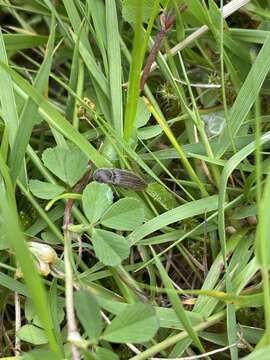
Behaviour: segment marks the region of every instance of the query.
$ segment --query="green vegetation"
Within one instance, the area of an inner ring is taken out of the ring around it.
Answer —
[[[270,44],[269,25],[270,13],[268,0],[199,1],[159,0],[1,0],[0,63],[0,291],[1,326],[0,353],[2,359],[142,360],[151,359],[269,359],[270,343],[270,294],[269,273],[270,261],[269,222],[270,208],[269,127]],[[92,177],[97,168],[99,176]]]

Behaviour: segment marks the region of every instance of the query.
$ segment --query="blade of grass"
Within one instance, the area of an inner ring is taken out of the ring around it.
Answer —
[[[97,84],[104,94],[108,97],[109,95],[109,91],[108,82],[101,70],[97,65],[91,48],[89,43],[85,29],[83,29],[80,38],[80,43],[79,47],[81,55],[91,75]],[[80,31],[80,29],[82,22],[78,12],[74,3],[67,0],[64,0],[63,2],[69,17],[71,23],[74,30],[74,33],[71,32],[72,36],[75,41],[77,40],[77,35]]]
[[[244,159],[251,153],[255,150],[255,146],[257,145],[257,142],[252,142],[233,156],[228,161],[224,168],[222,173],[221,180],[219,196],[219,204],[218,225],[218,229],[221,246],[222,251],[225,270],[227,269],[227,263],[226,254],[227,250],[225,228],[224,207],[226,195],[226,188],[229,177],[232,172],[240,162]],[[231,276],[227,270],[225,273],[226,286],[228,291],[232,290],[231,280]],[[228,320],[232,320],[231,317],[233,316],[232,324],[236,327],[235,317],[235,313],[234,309],[229,308],[228,311],[232,311]],[[261,137],[260,142],[261,145],[270,140],[270,134],[266,134]],[[267,294],[269,300],[269,285],[268,288],[266,283],[264,290]],[[269,313],[267,315],[267,321],[270,321],[270,308],[267,304],[266,312],[268,308]],[[236,329],[235,328],[231,330],[235,333]],[[266,253],[265,248],[263,251]],[[267,278],[267,282],[268,284],[268,276]]]
[[[141,6],[137,6],[136,18],[136,22],[134,30],[134,40],[132,52],[132,58],[129,77],[129,84],[128,91],[126,108],[125,112],[124,135],[124,140],[128,143],[133,131],[136,114],[137,106],[140,90],[140,74],[142,66],[143,57],[141,45],[142,37],[142,26],[143,14],[144,0],[141,0],[140,5]]]
[[[14,142],[17,129],[18,125],[18,117],[13,89],[12,82],[9,74],[2,68],[0,71],[0,97],[2,112],[3,119],[8,129],[9,141],[10,145],[12,146]],[[6,66],[8,63],[8,61],[5,49],[5,45],[3,39],[2,33],[0,30],[0,59]]]
[[[142,54],[145,54],[150,36],[151,35],[151,31],[153,27],[155,19],[159,11],[160,5],[160,0],[155,0],[155,1],[152,7],[151,15],[148,22],[147,28],[145,34],[143,43],[142,48]]]
[[[7,52],[17,52],[17,51],[44,45],[48,42],[48,36],[40,35],[32,35],[16,34],[12,33],[14,34],[3,34],[3,38]]]
[[[105,4],[101,1],[91,0],[87,0],[89,9],[90,10],[90,14],[92,18],[95,32],[93,32],[93,36],[95,37],[99,47],[102,57],[105,74],[108,75],[108,62],[106,50],[107,48],[107,43],[106,28],[105,23],[106,21],[105,16]]]
[[[255,150],[256,142],[252,142],[246,146],[241,150],[234,155],[230,159],[224,167],[222,172],[220,189],[219,196],[219,214],[218,219],[219,235],[224,257],[225,259],[226,247],[226,241],[225,226],[224,213],[226,193],[226,187],[229,177],[232,172],[240,163],[242,161],[250,154]],[[260,144],[262,145],[270,140],[270,134],[266,132],[260,139]]]
[[[165,290],[169,298],[173,308],[177,316],[183,325],[185,330],[192,339],[199,350],[203,353],[205,350],[198,336],[191,323],[186,315],[182,304],[177,293],[176,293],[171,280],[167,274],[165,270],[163,265],[158,257],[156,257],[156,254],[151,245],[150,247],[153,255],[155,257],[155,261],[158,270],[164,285]]]
[[[194,201],[191,201],[185,204],[168,211],[152,219],[139,227],[129,235],[129,238],[133,244],[137,243],[138,241],[142,239],[146,236],[168,225],[181,220],[185,219],[189,217],[193,217],[211,211],[218,209],[218,199],[216,195],[213,196]]]
[[[269,223],[270,201],[270,167],[269,172],[266,181],[263,196],[259,203],[257,204],[258,208],[259,218],[259,224],[257,228],[256,239],[256,257],[259,264],[261,268],[263,283],[264,300],[265,322],[265,331],[264,344],[269,345],[270,343],[270,306],[269,299],[270,295],[269,272],[270,265],[269,250]]]
[[[78,88],[77,82],[79,82],[79,48],[80,33],[79,32],[78,36],[73,53],[72,59],[71,70],[69,80],[69,86],[75,93]],[[68,102],[66,108],[66,112],[65,110],[66,117],[69,121],[73,120],[73,126],[74,124],[74,117],[76,105],[76,101],[74,97],[69,93],[68,96]],[[81,96],[80,92],[78,95]],[[76,125],[75,128],[77,128]]]
[[[229,113],[229,120],[226,127],[220,136],[218,140],[218,145],[216,153],[216,157],[220,157],[223,155],[230,145],[230,134],[234,138],[244,121],[256,99],[265,78],[269,72],[270,68],[270,60],[269,56],[270,48],[270,35],[268,35],[246,79],[240,90],[236,99]]]
[[[114,128],[118,131],[120,136],[123,136],[123,121],[122,98],[122,86],[121,75],[122,71],[121,58],[119,37],[118,22],[117,13],[115,0],[106,0],[105,4],[106,6],[106,24],[107,44],[107,48],[109,67],[109,82],[111,102],[112,114],[112,123]]]
[[[16,209],[16,204],[10,178],[3,159],[0,156],[0,170],[5,181],[6,187],[2,179],[0,190],[0,204],[3,221],[2,228],[11,246],[14,250],[18,261],[24,275],[24,278],[32,300],[36,308],[40,320],[47,335],[51,350],[54,352],[57,359],[61,359],[61,351],[57,344],[53,330],[50,312],[48,310],[47,295],[39,275],[35,266],[31,255],[19,226],[18,215]]]
[[[31,137],[32,130],[38,118],[38,104],[36,103],[29,97],[25,104],[22,112],[20,117],[20,121],[16,133],[13,146],[10,155],[9,164],[10,168],[10,172],[13,183],[15,183],[17,178],[20,173],[26,149]],[[52,63],[54,40],[55,42],[55,27],[52,23],[52,28],[48,43],[47,50],[44,60],[37,74],[34,84],[35,89],[40,93],[42,93],[47,85]]]
[[[17,280],[14,279],[7,275],[2,272],[0,274],[0,282],[1,286],[18,293],[26,297],[29,296],[29,293],[27,288],[26,285]]]
[[[2,68],[0,71],[0,99],[2,111],[2,116],[7,128],[7,134],[9,138],[9,144],[11,149],[13,148],[15,139],[15,135],[17,130],[18,124],[18,117],[14,91],[10,75],[6,73],[4,73]],[[0,31],[0,60],[8,67],[8,61],[4,43],[1,30]],[[25,162],[23,162],[23,168],[20,174],[21,181],[27,185],[27,175],[26,171]]]
[[[213,152],[208,138],[206,134],[205,127],[203,122],[200,116],[199,112],[190,84],[186,71],[184,63],[180,52],[179,54],[179,59],[185,80],[188,87],[189,92],[193,107],[192,111],[188,109],[187,110],[193,119],[194,123],[195,123],[200,135],[201,140],[206,150],[207,155],[211,158],[214,158]],[[216,185],[218,187],[220,179],[220,176],[218,168],[216,166],[212,166],[212,173],[213,173]]]

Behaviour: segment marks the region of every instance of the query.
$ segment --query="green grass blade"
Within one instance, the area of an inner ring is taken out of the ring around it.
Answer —
[[[79,47],[81,55],[90,73],[95,81],[106,96],[108,97],[109,93],[108,82],[100,69],[97,65],[94,56],[87,38],[86,30],[82,30],[81,39]],[[64,0],[63,2],[68,14],[71,23],[74,30],[72,34],[74,41],[77,41],[77,35],[80,31],[81,23],[82,22],[78,12],[74,3],[68,0]]]
[[[233,156],[228,161],[224,168],[222,173],[221,180],[219,196],[219,207],[218,224],[218,228],[222,251],[224,264],[226,271],[225,275],[226,285],[227,291],[232,291],[231,278],[229,271],[227,271],[227,263],[226,256],[227,250],[225,229],[224,204],[225,206],[226,190],[227,182],[231,173],[241,161],[245,159],[249,154],[255,150],[256,142],[252,142],[240,151]],[[228,328],[228,334],[230,338],[230,342],[236,341],[235,337],[236,329],[235,310],[233,305],[227,308],[228,314],[227,321],[231,321],[231,324],[228,325],[235,328]],[[260,140],[261,145],[266,142],[270,140],[270,134],[265,134]],[[269,297],[269,287],[266,286],[265,291],[267,291]],[[269,284],[267,278],[267,284]],[[266,308],[268,310],[268,304]],[[270,319],[267,318],[268,322]]]
[[[222,250],[223,248],[223,254],[225,257],[226,247],[226,241],[225,226],[224,213],[226,193],[226,188],[229,177],[234,169],[250,154],[255,150],[256,143],[252,142],[234,155],[228,161],[224,168],[222,172],[220,189],[219,196],[219,211],[218,220],[219,234]],[[269,141],[270,141],[270,133],[265,133],[260,140],[261,145]]]
[[[14,52],[43,45],[45,45],[48,41],[48,36],[40,35],[34,35],[14,34],[3,34],[3,38],[7,52]]]
[[[165,270],[163,265],[158,257],[155,258],[156,265],[164,285],[165,291],[169,290],[167,293],[175,313],[183,325],[185,330],[189,335],[192,339],[199,350],[203,353],[205,351],[197,334],[194,330],[192,325],[184,310],[181,300],[176,292],[174,287],[170,278],[167,274]],[[154,251],[151,246],[153,255],[156,255]]]
[[[218,147],[216,153],[216,157],[221,157],[230,145],[230,136],[235,137],[235,136],[246,118],[247,115],[255,101],[263,83],[270,69],[270,59],[269,55],[270,51],[270,35],[268,35],[246,79],[240,90],[231,110],[229,114],[229,120],[226,127],[220,137],[218,143]]]
[[[32,130],[38,118],[38,104],[36,103],[29,97],[27,101],[24,106],[24,108],[20,117],[20,122],[16,134],[14,142],[10,156],[9,164],[10,168],[11,177],[14,183],[20,172],[27,146],[29,142],[31,136]],[[49,39],[46,56],[39,70],[35,80],[34,87],[39,93],[43,92],[47,84],[51,68],[53,52],[53,48],[55,37],[55,27],[53,26],[51,34]]]
[[[257,203],[258,208],[259,218],[259,224],[257,229],[256,240],[256,254],[257,260],[260,266],[264,268],[270,268],[270,256],[269,258],[270,250],[270,245],[268,236],[269,234],[269,222],[270,200],[270,169],[269,169],[265,184],[264,190],[263,197],[258,205]]]
[[[124,135],[123,134],[123,121],[122,98],[122,83],[121,79],[122,69],[120,47],[120,43],[119,41],[120,37],[118,27],[118,22],[116,5],[115,0],[106,0],[106,23],[107,43],[107,47],[109,67],[109,81],[111,102],[112,114],[112,123],[114,128],[118,131],[120,136]]]
[[[47,295],[39,275],[35,266],[31,255],[19,226],[18,217],[16,210],[16,205],[14,195],[10,188],[11,180],[4,169],[5,165],[1,157],[0,158],[0,170],[7,186],[6,188],[2,180],[0,191],[0,200],[1,212],[3,220],[3,230],[11,246],[15,250],[16,257],[24,275],[24,278],[32,300],[36,308],[44,329],[46,332],[51,349],[55,354],[56,358],[61,358],[60,356],[61,352],[57,345],[53,331],[50,312],[48,310]]]
[[[137,6],[135,31],[133,47],[132,54],[132,58],[129,77],[129,84],[128,91],[126,108],[125,113],[124,138],[126,142],[128,142],[133,132],[136,114],[138,100],[139,96],[140,88],[140,76],[143,58],[141,46],[142,36],[142,24],[143,14],[144,0],[141,0],[140,5],[141,6]]]
[[[269,274],[270,260],[269,252],[270,248],[269,239],[269,224],[270,202],[270,168],[266,181],[263,195],[262,200],[258,203],[259,215],[259,224],[257,229],[256,238],[256,256],[257,260],[261,267],[262,277],[263,282],[264,300],[265,324],[265,344],[270,345],[270,305],[269,301],[270,293]]]
[[[0,97],[2,112],[2,116],[8,129],[9,138],[9,142],[12,147],[14,140],[18,125],[18,117],[13,89],[11,78],[9,74],[5,72],[5,70],[1,67],[0,74]],[[0,61],[7,65],[8,61],[5,49],[5,45],[3,39],[2,33],[0,30]]]
[[[87,0],[89,9],[90,10],[90,14],[92,18],[95,32],[93,34],[95,37],[102,56],[103,64],[106,75],[108,74],[108,62],[106,48],[107,50],[107,37],[106,28],[105,23],[106,25],[105,4],[101,1],[91,0]]]
[[[69,88],[73,90],[75,93],[78,88],[79,84],[79,74],[80,68],[79,64],[80,60],[79,53],[79,48],[80,34],[79,32],[78,36],[73,53],[72,59],[71,70],[69,81]],[[70,121],[74,120],[74,115],[76,116],[76,120],[77,120],[77,116],[75,107],[76,105],[76,100],[69,92],[68,97],[68,103],[67,105],[65,115],[66,113],[66,118]],[[82,95],[79,92],[78,96]]]
[[[216,210],[218,207],[218,199],[216,195],[213,196],[190,202],[168,211],[152,219],[141,226],[130,234],[129,237],[133,245],[146,236],[168,225],[181,220],[199,215],[204,214],[210,211]]]

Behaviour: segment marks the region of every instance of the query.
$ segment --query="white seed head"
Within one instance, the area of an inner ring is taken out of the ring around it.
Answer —
[[[29,242],[30,247],[30,251],[40,260],[47,263],[53,263],[57,261],[58,257],[57,258],[57,254],[55,251],[50,245],[38,243],[36,242]]]

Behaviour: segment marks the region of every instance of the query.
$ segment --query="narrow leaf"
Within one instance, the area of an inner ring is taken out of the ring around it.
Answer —
[[[173,308],[177,316],[183,325],[185,329],[189,335],[191,337],[198,348],[202,353],[205,352],[205,351],[197,334],[194,330],[192,325],[184,310],[183,306],[180,299],[173,286],[170,278],[166,272],[159,258],[157,256],[155,259],[156,265],[158,269],[165,288],[168,292],[169,293],[167,293]]]
[[[129,237],[133,244],[137,242],[146,236],[168,225],[181,220],[198,215],[207,213],[207,212],[215,210],[218,208],[218,199],[216,195],[187,203],[176,208],[168,211],[150,220],[131,233]]]
[[[256,239],[256,254],[257,260],[260,266],[264,268],[268,268],[269,270],[270,264],[270,253],[269,230],[269,226],[270,202],[270,167],[269,170],[265,185],[264,192],[262,200],[258,205],[259,213],[259,223],[257,228]]]
[[[234,138],[244,121],[256,99],[264,80],[269,72],[270,68],[270,60],[269,56],[270,48],[270,35],[268,35],[247,77],[240,90],[232,108],[230,112],[230,120],[227,125],[220,137],[218,141],[218,145],[216,155],[217,157],[221,157],[230,145],[230,138]]]
[[[132,60],[129,78],[129,83],[127,101],[125,114],[125,118],[124,137],[127,143],[131,136],[134,126],[139,95],[140,74],[142,65],[142,57],[143,55],[141,50],[142,36],[142,26],[143,12],[144,0],[141,0],[140,6],[136,6],[136,22],[134,40],[132,54]]]
[[[8,129],[9,141],[10,145],[13,145],[18,124],[18,118],[15,99],[12,82],[11,76],[2,68],[0,70],[0,97],[2,117],[5,122],[5,124]],[[5,45],[3,39],[2,33],[0,30],[0,60],[7,66],[8,62],[7,55],[5,49]]]
[[[38,105],[30,98],[28,98],[21,114],[19,124],[10,156],[10,161],[9,161],[12,180],[15,182],[20,172],[22,166],[25,153],[26,149],[31,137],[32,129],[37,121],[38,117]],[[34,85],[38,92],[42,94],[47,84],[51,68],[53,53],[53,49],[55,34],[55,26],[53,25],[47,49],[46,55],[36,77]]]
[[[118,27],[119,22],[117,17],[117,13],[116,4],[115,0],[106,0],[106,27],[108,55],[109,69],[109,81],[111,101],[112,115],[112,119],[113,127],[118,131],[120,136],[124,135],[123,134],[123,120],[122,97],[122,67],[121,62],[120,41],[120,37]]]

